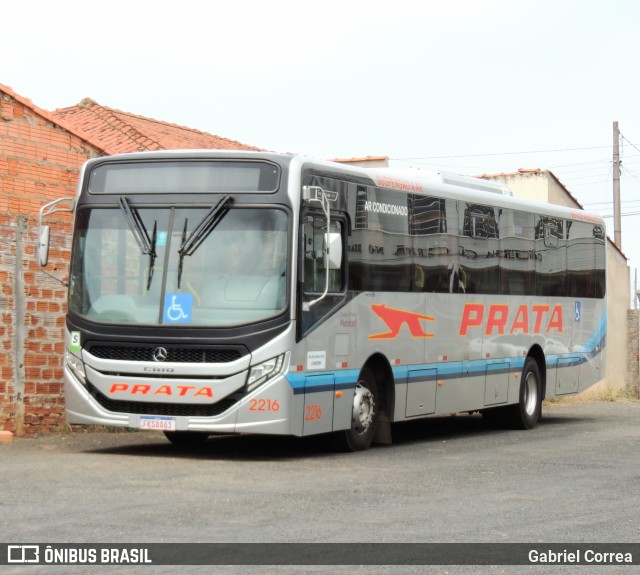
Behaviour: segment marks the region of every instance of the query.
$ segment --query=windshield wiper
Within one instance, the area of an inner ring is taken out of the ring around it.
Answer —
[[[183,267],[183,263],[184,255],[180,251],[186,242],[187,234],[188,222],[188,218],[185,218],[183,229],[182,236],[181,248],[179,248],[179,256],[178,275],[177,279],[178,289],[180,288],[181,282],[181,278]]]
[[[125,216],[130,229],[142,253],[150,257],[148,277],[147,291],[150,287],[153,275],[153,268],[156,256],[156,249],[157,221],[154,219],[153,237],[150,238],[147,230],[136,208],[130,206],[127,196],[122,196],[118,200],[120,208]]]
[[[154,265],[156,257],[156,252],[157,226],[157,220],[154,220],[154,224],[151,243],[151,251],[149,255],[150,257],[148,274],[147,291],[149,291],[151,284],[154,272]]]
[[[219,202],[210,210],[187,238],[186,235],[188,219],[185,219],[181,245],[178,251],[179,256],[178,279],[178,289],[180,287],[184,256],[192,256],[195,252],[225,216],[228,211],[228,206],[233,200],[232,196],[227,194],[221,198]]]
[[[119,197],[119,206],[125,216],[131,231],[143,254],[151,254],[153,250],[152,251],[151,241],[143,222],[138,213],[137,209],[131,207],[126,196]]]

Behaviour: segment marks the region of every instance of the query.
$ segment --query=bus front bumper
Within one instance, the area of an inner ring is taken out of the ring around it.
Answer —
[[[67,419],[70,424],[109,426],[146,430],[153,429],[167,431],[197,431],[226,434],[235,433],[255,433],[281,435],[302,435],[302,422],[291,415],[303,412],[303,396],[295,395],[291,386],[284,375],[280,375],[248,394],[241,397],[225,411],[216,416],[174,415],[166,415],[154,414],[152,409],[146,409],[144,414],[111,411],[102,406],[89,392],[65,364],[65,398]]]

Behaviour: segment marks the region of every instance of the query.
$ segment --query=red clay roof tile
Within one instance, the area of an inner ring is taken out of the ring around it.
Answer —
[[[47,121],[73,134],[86,142],[99,151],[105,151],[103,146],[99,139],[94,137],[90,134],[78,133],[70,126],[54,113],[49,112],[35,105],[31,100],[16,93],[11,87],[0,84],[0,92],[4,93],[34,112]]]
[[[86,97],[78,105],[67,108],[54,110],[51,114],[79,134],[83,134],[101,142],[106,153],[112,154],[148,150],[173,149],[210,149],[261,150],[255,147],[187,127],[176,125],[102,106]]]

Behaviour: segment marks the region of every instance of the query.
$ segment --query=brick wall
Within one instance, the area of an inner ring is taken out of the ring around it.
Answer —
[[[81,139],[60,127],[44,113],[23,100],[0,90],[0,312],[2,319],[0,334],[0,429],[27,435],[58,429],[65,422],[64,409],[62,363],[64,347],[64,316],[66,312],[66,287],[43,273],[37,264],[35,255],[38,233],[37,213],[43,204],[59,197],[69,197],[75,194],[79,169],[83,162],[102,153]],[[48,271],[66,280],[71,236],[71,217],[62,217],[48,222],[51,226],[51,248]]]
[[[36,263],[37,220],[33,217],[0,212],[0,276],[3,286],[0,298],[0,312],[2,316],[0,359],[0,430],[8,430],[20,435],[58,429],[65,422],[64,415],[62,362],[64,347],[64,315],[66,311],[66,287],[44,274]],[[63,248],[51,250],[50,267],[55,274],[66,279],[70,244],[70,222],[50,222],[52,243]]]

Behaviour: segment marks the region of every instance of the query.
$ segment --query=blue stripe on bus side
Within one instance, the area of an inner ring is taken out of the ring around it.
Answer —
[[[286,375],[288,381],[293,389],[295,395],[307,392],[314,392],[342,390],[355,388],[359,374],[359,370],[340,370],[333,372],[293,372]],[[326,376],[334,377],[334,382],[328,383]]]
[[[443,362],[406,366],[396,366],[392,369],[395,380],[411,383],[421,381],[456,379],[478,376],[485,374],[495,375],[514,371],[523,367],[525,359],[524,357],[503,358],[499,360],[476,360],[464,362]],[[291,373],[286,376],[295,394],[312,393],[327,391],[335,391],[355,388],[359,374],[359,370],[341,370],[333,372],[301,372]],[[547,355],[547,363],[561,368],[579,365],[589,360],[594,354],[582,352],[564,355]],[[423,372],[429,370],[433,374],[416,373],[412,372]],[[332,381],[328,382],[328,376]]]
[[[585,350],[590,350],[587,352],[593,354],[600,350],[604,347],[604,340],[606,336],[607,318],[607,310],[605,309],[603,313],[599,323],[594,333],[590,339],[586,342],[584,346]]]
[[[507,373],[524,366],[525,356],[505,358],[485,359],[467,361],[441,362],[411,365],[393,366],[392,370],[395,380],[413,382],[439,379],[443,380],[479,376],[477,375]],[[293,372],[285,375],[295,394],[352,389],[356,386],[360,370],[349,369],[330,372]],[[555,364],[559,368],[576,366],[586,362],[603,350],[606,333],[607,316],[605,311],[593,335],[584,346],[584,351],[576,351],[564,354],[551,354],[546,356],[547,364],[551,365]],[[433,374],[412,374],[413,371],[433,370]]]

